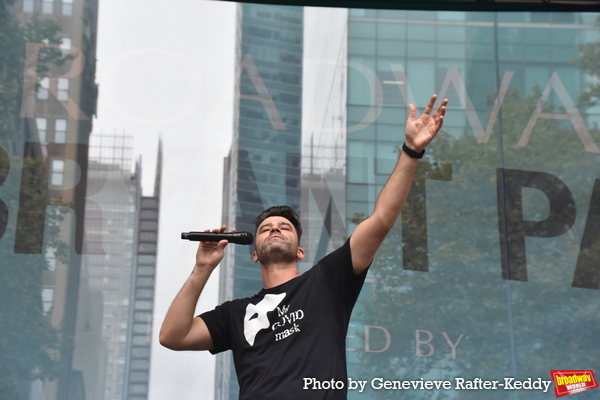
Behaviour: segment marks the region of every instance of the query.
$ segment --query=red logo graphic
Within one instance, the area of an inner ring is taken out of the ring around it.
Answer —
[[[552,379],[555,383],[555,394],[557,398],[579,392],[599,387],[598,383],[595,379],[593,370],[552,370],[550,371]]]

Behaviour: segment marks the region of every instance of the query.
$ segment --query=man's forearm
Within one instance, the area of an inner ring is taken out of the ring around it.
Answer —
[[[161,328],[160,335],[160,342],[163,346],[174,349],[180,348],[182,344],[189,340],[188,336],[191,330],[197,302],[212,271],[207,268],[203,269],[195,267],[193,271],[172,303],[166,315]]]
[[[418,159],[412,157],[403,150],[391,175],[378,197],[372,215],[360,224],[355,230],[350,240],[352,255],[353,268],[356,273],[362,273],[370,264],[377,250],[392,227],[406,202],[417,166]],[[409,104],[409,116],[407,120],[405,132],[406,145],[412,149],[417,157],[438,133],[442,125],[448,99],[444,99],[435,113],[431,115],[437,96],[433,94],[423,114],[416,120],[416,106]]]
[[[392,228],[403,207],[408,197],[417,166],[418,160],[410,157],[403,150],[390,177],[377,198],[372,216],[387,232]]]

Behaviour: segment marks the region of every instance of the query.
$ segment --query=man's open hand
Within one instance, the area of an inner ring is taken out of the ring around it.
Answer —
[[[444,99],[434,114],[430,115],[433,109],[437,97],[434,93],[430,100],[422,115],[416,120],[416,107],[412,104],[409,105],[409,116],[407,120],[405,133],[407,146],[419,153],[430,143],[440,130],[442,126],[448,100]]]

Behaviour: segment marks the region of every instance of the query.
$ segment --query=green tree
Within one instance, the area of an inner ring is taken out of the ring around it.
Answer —
[[[19,399],[22,385],[35,379],[55,379],[59,371],[59,361],[56,356],[61,344],[60,331],[52,326],[50,320],[50,313],[44,314],[41,297],[44,273],[48,268],[48,264],[43,255],[13,255],[12,242],[5,240],[0,242],[0,273],[2,277],[0,284],[0,399],[5,400]],[[51,215],[47,230],[47,246],[57,249],[58,259],[64,257],[65,245],[58,240],[58,225],[62,219],[62,215],[55,213]],[[7,190],[9,196],[2,197],[8,209],[17,210],[19,189],[13,186],[16,180],[8,180],[3,184],[8,186]],[[27,171],[44,180],[46,175],[42,161],[27,158],[22,161]],[[37,192],[30,196],[32,201],[47,204],[46,193]],[[22,215],[27,221],[46,217],[44,215],[36,215],[33,211]],[[18,165],[21,159],[13,159],[10,164]],[[27,206],[33,210],[40,208]]]
[[[43,255],[14,255],[12,241],[8,239],[13,233],[16,213],[21,189],[19,173],[23,169],[39,179],[39,187],[47,187],[46,175],[43,160],[10,156],[5,149],[11,149],[13,144],[22,140],[23,131],[19,114],[21,101],[26,42],[59,43],[57,35],[61,28],[55,21],[34,17],[22,27],[9,11],[9,6],[13,4],[14,0],[0,0],[0,276],[0,380],[0,400],[23,399],[24,389],[33,379],[52,379],[58,376],[60,363],[57,356],[62,340],[59,330],[52,326],[48,315],[44,313],[41,297],[44,273],[49,267]],[[64,256],[66,246],[58,241],[58,224],[63,217],[59,214],[53,214],[47,231],[47,245],[57,249],[58,257]],[[61,64],[65,59],[59,50],[51,48],[41,50],[39,56],[38,76],[43,76],[51,63]],[[25,206],[29,212],[23,213],[24,223],[46,217],[33,212],[40,208]],[[32,201],[47,204],[47,192],[35,190],[28,196]]]
[[[42,19],[35,15],[22,27],[9,11],[8,6],[13,5],[14,0],[0,0],[0,144],[5,143],[9,139],[13,139],[22,134],[19,124],[19,115],[21,103],[26,42],[38,43],[59,44],[60,40],[57,36],[60,31],[60,25],[53,20]],[[38,76],[42,76],[49,71],[48,64],[61,64],[70,57],[65,57],[58,49],[49,47],[40,51],[38,63]]]
[[[572,288],[573,270],[581,239],[572,234],[527,242],[528,282],[502,280],[499,239],[497,169],[502,167],[527,171],[547,171],[566,182],[577,202],[588,202],[595,176],[589,172],[598,162],[596,155],[583,152],[582,144],[572,125],[556,119],[542,118],[536,123],[527,148],[516,145],[542,94],[539,87],[534,87],[530,96],[522,97],[514,87],[507,93],[502,109],[502,132],[498,131],[498,123],[488,143],[480,144],[470,135],[457,137],[442,131],[431,145],[426,158],[419,162],[417,175],[439,174],[451,164],[452,180],[440,182],[415,179],[411,192],[425,193],[419,185],[428,185],[426,207],[411,208],[417,212],[402,216],[381,247],[369,273],[375,280],[360,299],[355,316],[365,325],[381,326],[388,330],[391,338],[390,348],[383,352],[356,352],[361,364],[353,375],[366,378],[379,377],[391,380],[430,379],[453,380],[457,377],[501,380],[505,377],[550,379],[549,369],[574,369],[574,365],[598,366],[600,347],[592,344],[600,334],[600,318],[595,310],[596,305],[583,301],[589,289]],[[508,391],[439,391],[435,393],[425,390],[372,390],[370,396],[379,399],[430,399],[506,399],[513,395]],[[405,244],[412,237],[426,236],[428,241],[429,272],[403,270],[403,231]],[[524,215],[527,220],[543,220],[547,214],[547,202],[542,194],[524,191]],[[388,338],[375,329],[370,336],[370,349],[383,349]],[[547,398],[548,394],[537,391],[519,391],[519,399]],[[416,331],[421,331],[420,340],[429,342],[436,350],[430,354],[430,345],[422,344],[417,355]],[[564,109],[546,103],[543,113],[567,113]],[[410,202],[425,202],[425,197],[412,196],[404,209],[411,207]],[[580,234],[585,214],[571,230]],[[579,393],[582,399],[593,398],[594,392]],[[448,338],[456,347],[455,359],[448,343]],[[590,132],[598,141],[600,134],[597,128]],[[488,106],[492,109],[495,96],[490,96]],[[503,144],[498,140],[502,133]]]
[[[579,50],[581,54],[580,58],[574,61],[573,64],[578,66],[587,74],[591,75],[596,81],[587,84],[588,91],[582,93],[579,98],[579,106],[585,109],[596,106],[600,103],[600,42],[591,42],[579,46]],[[596,21],[596,25],[600,30],[600,15]]]

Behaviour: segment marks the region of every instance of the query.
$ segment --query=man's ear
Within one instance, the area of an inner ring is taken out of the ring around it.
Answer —
[[[298,247],[297,255],[297,259],[301,261],[305,256],[305,250],[300,247]]]
[[[259,261],[258,256],[256,251],[253,251],[251,255],[254,262],[255,263],[257,263]]]

